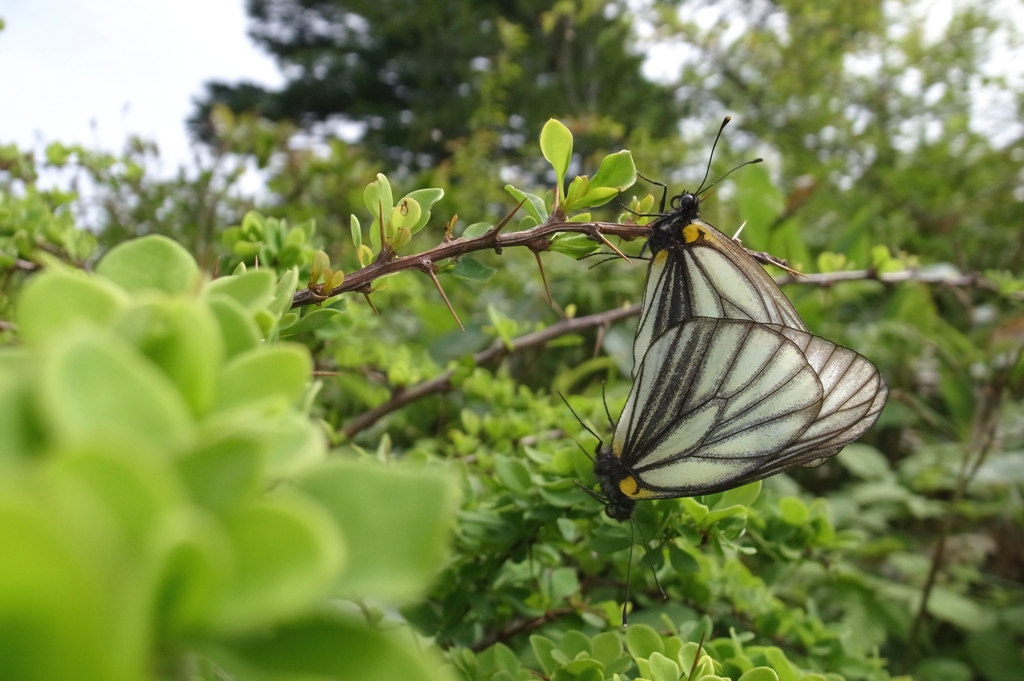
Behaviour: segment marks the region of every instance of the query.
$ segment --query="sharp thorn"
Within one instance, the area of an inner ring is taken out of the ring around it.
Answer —
[[[538,266],[549,305],[554,308],[553,299],[548,284],[539,251],[534,251],[535,258]]]
[[[379,312],[372,302],[369,294],[364,292],[363,294],[366,301],[371,308],[374,312],[374,313],[379,315]]]
[[[432,267],[428,264],[425,270],[442,297],[449,311],[455,319],[462,331],[465,332],[465,329],[449,300],[434,272]]]
[[[623,253],[614,245],[601,233],[598,230],[597,233],[598,237],[602,240],[604,244],[610,248],[616,254],[627,262],[631,262],[629,258]]]
[[[519,210],[523,206],[527,199],[524,197],[514,209],[509,213],[485,234],[484,237],[488,237],[496,235],[500,230],[504,228],[512,218]]]

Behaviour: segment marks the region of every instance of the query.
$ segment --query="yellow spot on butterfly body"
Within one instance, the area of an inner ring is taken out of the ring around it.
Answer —
[[[633,476],[627,476],[618,482],[620,490],[628,497],[635,499],[647,499],[655,497],[654,493],[650,490],[643,488]]]
[[[700,229],[700,227],[694,223],[691,223],[682,229],[682,233],[683,239],[685,243],[692,243],[706,238],[706,234],[704,230]]]

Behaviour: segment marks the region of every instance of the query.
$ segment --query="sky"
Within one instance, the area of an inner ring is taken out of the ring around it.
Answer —
[[[7,26],[0,34],[0,144],[16,143],[23,148],[40,148],[50,142],[80,143],[109,151],[121,151],[128,134],[138,134],[158,142],[163,160],[171,165],[187,164],[191,157],[184,120],[193,112],[192,100],[203,92],[203,83],[214,78],[231,82],[244,79],[276,87],[283,82],[274,61],[259,50],[247,36],[243,0],[177,0],[173,3],[143,0],[0,0],[0,16]]]

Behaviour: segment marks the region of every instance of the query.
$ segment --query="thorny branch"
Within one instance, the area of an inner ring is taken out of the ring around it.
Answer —
[[[639,304],[600,313],[562,321],[539,331],[521,336],[513,340],[507,345],[498,338],[487,348],[473,355],[474,363],[478,365],[498,360],[514,352],[533,347],[540,346],[560,336],[596,326],[605,326],[639,313]],[[450,369],[435,377],[396,392],[385,402],[375,408],[361,414],[344,426],[342,430],[346,437],[351,437],[374,424],[380,419],[410,403],[429,395],[449,390],[455,370]]]
[[[293,299],[292,308],[321,303],[328,298],[347,292],[355,291],[370,293],[370,284],[375,280],[393,273],[409,270],[418,270],[430,273],[436,272],[440,261],[458,257],[473,252],[493,249],[499,253],[506,247],[524,246],[536,253],[548,250],[554,235],[565,232],[586,234],[596,241],[607,244],[606,235],[619,237],[628,240],[649,235],[649,227],[642,225],[592,222],[572,222],[552,220],[527,230],[501,234],[502,223],[479,237],[468,239],[461,238],[445,239],[440,245],[417,254],[398,257],[383,247],[377,259],[366,267],[347,275],[343,283],[332,290],[319,293],[310,289],[298,290]]]
[[[559,233],[580,233],[588,235],[592,240],[611,246],[606,236],[613,236],[628,240],[650,236],[650,227],[646,225],[594,222],[571,222],[553,219],[527,230],[502,234],[501,230],[510,218],[511,214],[486,233],[476,238],[452,238],[447,235],[440,245],[419,253],[398,257],[385,246],[371,264],[347,275],[343,283],[330,291],[304,289],[296,292],[293,298],[292,308],[318,304],[331,297],[354,291],[367,295],[372,292],[371,283],[384,276],[407,270],[420,270],[435,280],[439,262],[478,251],[493,250],[498,253],[509,247],[527,247],[537,256],[550,248],[552,238]],[[747,249],[749,254],[763,264],[776,265],[787,271],[786,275],[776,279],[781,284],[799,283],[825,285],[852,280],[874,280],[889,284],[910,281],[941,284],[951,286],[974,286],[995,289],[995,285],[976,274],[956,275],[923,273],[915,270],[881,273],[870,270],[843,271],[805,275],[795,274],[787,268],[786,263],[768,254]]]
[[[515,338],[506,346],[500,339],[495,341],[487,348],[473,355],[473,360],[476,365],[497,361],[514,352],[528,348],[542,345],[560,336],[596,327],[601,331],[613,323],[640,314],[640,304],[635,304],[621,308],[577,318],[564,320],[539,331]],[[871,270],[858,270],[796,276],[788,274],[775,278],[779,284],[831,285],[838,282],[872,280],[890,284],[912,281],[955,287],[964,286],[983,286],[987,284],[979,275],[935,275],[916,272],[911,270],[880,274]],[[374,408],[361,414],[344,426],[342,430],[346,437],[351,437],[368,428],[385,416],[423,397],[450,390],[454,370],[450,369],[432,378],[412,386],[397,390],[388,400]]]
[[[1005,398],[1005,391],[1010,382],[1010,370],[1004,369],[996,373],[990,382],[981,389],[973,418],[970,440],[966,444],[952,497],[949,503],[950,512],[943,517],[938,536],[933,552],[928,573],[908,639],[908,643],[904,658],[904,668],[909,669],[916,660],[920,644],[920,633],[928,612],[929,601],[945,563],[947,541],[954,528],[955,510],[966,494],[967,488],[990,453],[996,446],[1002,405]],[[1019,355],[1007,366],[1014,367],[1019,359]]]

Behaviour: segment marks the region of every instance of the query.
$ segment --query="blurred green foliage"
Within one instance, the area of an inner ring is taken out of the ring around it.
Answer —
[[[341,113],[386,119],[360,144],[323,137],[279,118],[213,106],[195,166],[174,175],[158,172],[155,146],[133,139],[121,155],[54,143],[41,155],[0,147],[0,554],[0,660],[11,678],[250,678],[653,679],[1010,681],[1019,678],[1024,637],[1024,273],[1023,99],[1013,76],[999,68],[1021,49],[1010,17],[998,4],[958,4],[944,20],[925,2],[769,3],[561,4],[536,26],[475,2],[447,3],[426,19],[391,7],[313,3],[306,19],[355,13],[388,39],[331,69],[392,73],[443,99]],[[576,261],[599,246],[585,237],[563,235],[541,256],[552,303],[528,248],[439,262],[438,278],[466,330],[462,333],[427,276],[404,271],[316,308],[289,309],[295,289],[324,289],[370,264],[384,244],[406,256],[460,236],[480,236],[526,198],[507,232],[541,223],[557,208],[612,221],[622,212],[609,188],[635,209],[656,207],[661,189],[629,181],[632,171],[692,190],[703,176],[713,132],[726,112],[737,117],[716,150],[711,178],[758,154],[768,161],[731,176],[704,205],[705,218],[729,234],[745,221],[744,245],[780,256],[805,273],[861,270],[908,275],[896,285],[865,276],[824,286],[796,283],[786,289],[811,331],[856,349],[879,365],[893,393],[873,431],[829,463],[714,496],[640,503],[635,529],[610,520],[573,481],[592,484],[593,439],[558,398],[560,390],[593,431],[607,438],[629,390],[632,323],[585,329],[477,366],[472,354],[572,318],[640,300],[644,263]],[[428,31],[449,12],[473,22],[486,14],[500,41],[447,39],[460,73],[479,55],[465,100],[437,90]],[[645,47],[676,46],[686,59],[651,83],[638,76],[636,33],[645,29]],[[534,48],[548,35],[556,46],[579,26],[567,65],[598,49],[600,66],[551,71]],[[355,431],[346,429],[369,411],[444,375],[444,387]],[[315,51],[282,53],[282,61],[309,64],[302,92],[318,85]],[[294,27],[296,3],[264,3],[252,10]],[[255,168],[266,183],[257,197],[242,191],[243,176]],[[926,284],[914,275],[959,277],[959,285]],[[630,626],[619,628],[629,577]]]

